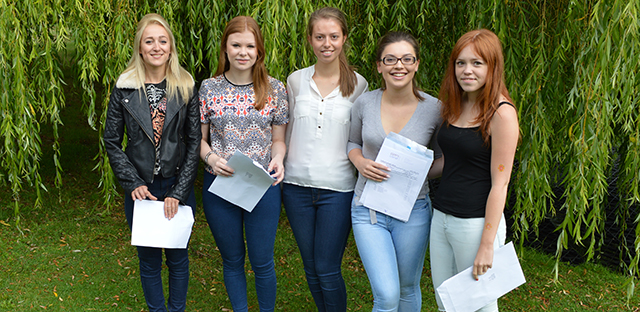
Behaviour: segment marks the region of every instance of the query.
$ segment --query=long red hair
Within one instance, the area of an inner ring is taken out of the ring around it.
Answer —
[[[509,102],[513,104],[504,81],[504,59],[502,51],[502,46],[498,37],[492,31],[485,29],[481,29],[468,32],[462,36],[456,43],[451,53],[441,87],[439,94],[439,98],[442,103],[442,107],[441,114],[444,121],[448,124],[454,123],[461,115],[461,103],[463,96],[463,91],[456,78],[455,70],[456,60],[463,49],[470,45],[473,47],[475,53],[485,61],[488,67],[487,75],[485,85],[481,89],[476,100],[475,105],[479,108],[479,113],[475,120],[476,123],[481,123],[479,127],[485,143],[489,144],[489,136],[488,131],[492,117],[497,109],[501,96],[504,96]]]
[[[214,76],[219,76],[230,69],[230,63],[227,57],[226,48],[227,41],[230,34],[243,32],[247,30],[253,33],[256,42],[257,58],[252,70],[252,76],[255,96],[255,100],[254,108],[259,111],[263,109],[272,91],[269,83],[267,70],[264,63],[265,55],[264,40],[260,29],[256,21],[251,16],[237,16],[228,22],[223,33],[221,40],[221,47],[219,60],[217,69]]]

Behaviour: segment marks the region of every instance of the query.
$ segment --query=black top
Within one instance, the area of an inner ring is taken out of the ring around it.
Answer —
[[[447,214],[460,218],[485,218],[486,204],[491,187],[491,174],[490,170],[491,154],[491,146],[484,143],[479,127],[461,128],[446,123],[440,129],[437,136],[438,143],[442,150],[445,160],[442,177],[433,203],[435,209]],[[506,101],[501,104],[511,104]]]

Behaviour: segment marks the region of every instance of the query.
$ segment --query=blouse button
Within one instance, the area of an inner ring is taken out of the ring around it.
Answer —
[[[127,103],[129,102],[129,99],[124,99],[124,102]]]
[[[324,113],[320,112],[319,115],[322,115]]]
[[[321,127],[322,126],[318,126],[319,130]]]
[[[324,99],[321,99],[321,102],[324,102]]]

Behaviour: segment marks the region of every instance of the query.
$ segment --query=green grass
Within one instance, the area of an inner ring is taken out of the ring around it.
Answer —
[[[5,185],[0,187],[0,311],[142,311],[146,309],[138,274],[138,261],[135,250],[130,244],[130,235],[124,216],[122,198],[115,199],[111,211],[104,207],[97,187],[99,179],[96,172],[91,171],[94,164],[92,159],[97,153],[97,133],[90,129],[80,111],[80,104],[69,101],[63,113],[65,126],[61,127],[62,164],[65,169],[63,186],[59,190],[54,187],[49,133],[43,130],[43,151],[42,170],[49,193],[45,193],[42,205],[34,208],[35,192],[29,188],[20,194],[20,230],[16,229],[11,194]],[[559,269],[559,282],[554,284],[552,271],[555,261],[551,256],[526,248],[522,252],[521,263],[528,282],[500,299],[501,311],[640,311],[640,300],[636,294],[626,306],[625,275],[595,264],[587,263],[576,266],[561,262]],[[191,278],[188,299],[188,311],[229,311],[231,307],[224,288],[221,259],[199,204],[190,246]],[[284,212],[280,220],[275,249],[276,270],[278,278],[277,311],[314,311],[314,305],[306,285],[301,260]],[[359,259],[354,241],[351,236],[344,258],[343,271],[349,298],[348,307],[350,311],[371,311],[372,297],[366,274]],[[422,281],[423,311],[436,311],[427,255]],[[251,311],[258,311],[253,282],[253,274],[249,273],[249,302]],[[68,91],[67,98],[79,98],[72,89]],[[197,179],[196,190],[201,190],[202,176]]]
[[[0,239],[2,243],[0,258],[0,311],[85,311],[124,310],[141,311],[145,309],[144,299],[138,277],[138,262],[134,246],[130,246],[130,236],[122,210],[103,211],[98,197],[87,195],[96,191],[95,186],[78,179],[65,185],[65,190],[58,194],[55,190],[45,200],[41,208],[33,208],[28,204],[30,199],[23,197],[21,233],[11,224],[13,220],[10,199],[4,194],[1,200],[0,223]],[[562,263],[560,267],[560,282],[552,282],[553,259],[548,255],[529,249],[524,249],[521,260],[527,283],[499,300],[503,311],[635,311],[640,304],[637,296],[632,297],[629,307],[625,305],[625,293],[622,287],[627,277],[596,264],[588,263],[576,266]],[[188,304],[188,311],[224,311],[231,308],[224,289],[221,259],[200,208],[190,244],[191,276]],[[305,282],[300,257],[287,221],[283,213],[278,232],[275,251],[276,270],[278,277],[278,289],[277,306],[279,311],[313,311],[313,304]],[[359,260],[354,242],[350,239],[343,265],[349,298],[349,311],[371,311],[371,293],[366,275]],[[435,303],[427,261],[422,281],[423,311],[434,310]],[[258,310],[252,283],[252,274],[249,273],[249,299],[252,312]]]

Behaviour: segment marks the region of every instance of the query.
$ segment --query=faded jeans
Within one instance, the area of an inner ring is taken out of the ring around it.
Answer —
[[[376,224],[371,224],[370,210],[357,202],[355,195],[352,204],[352,225],[356,244],[370,282],[374,299],[373,312],[387,311],[416,312],[421,311],[421,299],[420,282],[430,229],[432,209],[429,197],[416,200],[408,222],[404,222],[381,213],[375,211],[377,220]]]

